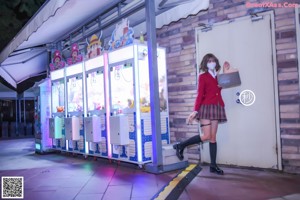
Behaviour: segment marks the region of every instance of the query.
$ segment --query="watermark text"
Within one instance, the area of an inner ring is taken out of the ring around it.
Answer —
[[[249,8],[299,8],[299,4],[298,3],[284,2],[262,2],[258,3],[254,2],[246,2],[246,7]]]

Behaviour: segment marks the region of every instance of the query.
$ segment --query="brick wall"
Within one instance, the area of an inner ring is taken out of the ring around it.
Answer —
[[[198,125],[186,125],[186,119],[192,110],[196,94],[196,53],[195,28],[203,24],[215,23],[248,15],[254,11],[274,11],[275,17],[276,52],[278,71],[279,98],[280,108],[280,131],[282,143],[282,157],[283,169],[285,172],[300,173],[300,105],[298,64],[296,40],[295,12],[295,8],[250,8],[245,5],[249,1],[233,0],[227,1],[223,0],[210,0],[210,5],[208,10],[199,12],[197,15],[188,17],[172,23],[157,30],[157,38],[159,45],[167,48],[167,64],[168,82],[169,102],[170,118],[171,142],[180,141],[190,137],[198,133]],[[195,146],[188,149],[189,160],[192,162],[198,162],[199,158],[198,146]],[[271,1],[274,3],[283,1]],[[300,4],[300,0],[295,2]],[[251,1],[252,3],[257,1]]]

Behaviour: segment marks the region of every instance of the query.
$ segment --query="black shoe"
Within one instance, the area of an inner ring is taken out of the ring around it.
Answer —
[[[219,175],[223,175],[224,173],[224,171],[217,166],[210,166],[210,171],[211,173],[215,173]]]
[[[183,153],[183,149],[181,149],[179,143],[176,144],[175,145],[174,143],[173,148],[176,149],[176,154],[179,159],[179,160],[183,160],[184,158]]]

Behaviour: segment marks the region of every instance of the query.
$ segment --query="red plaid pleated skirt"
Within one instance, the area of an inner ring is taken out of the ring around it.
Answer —
[[[218,123],[223,123],[227,121],[226,113],[224,107],[223,107],[219,105],[201,105],[199,110],[198,113],[198,118],[201,119],[217,120],[220,122]]]

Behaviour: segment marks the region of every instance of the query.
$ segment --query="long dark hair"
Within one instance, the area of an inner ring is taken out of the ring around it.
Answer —
[[[200,70],[204,72],[207,72],[208,71],[207,64],[210,58],[213,58],[216,63],[216,71],[219,71],[221,67],[219,63],[219,61],[216,56],[211,53],[209,53],[205,55],[202,60],[200,64]]]

